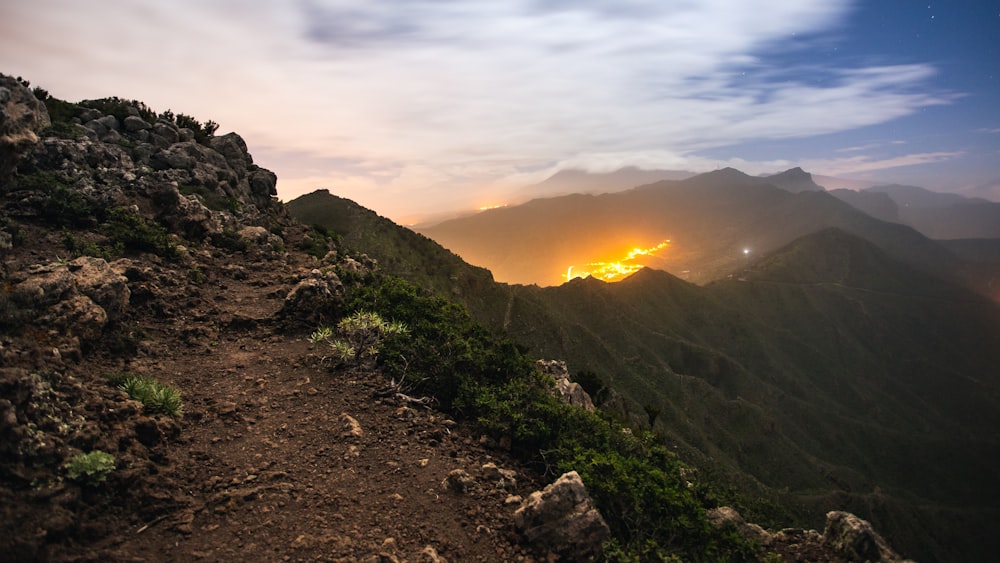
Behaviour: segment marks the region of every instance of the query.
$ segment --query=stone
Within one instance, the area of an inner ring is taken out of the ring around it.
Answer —
[[[845,559],[852,562],[899,562],[904,560],[891,549],[887,543],[873,528],[870,523],[851,513],[840,511],[832,511],[827,513],[827,520],[823,535],[823,543]]]
[[[39,133],[52,124],[45,105],[36,98],[30,89],[12,77],[0,74],[0,183],[16,169],[18,163],[39,141]]]
[[[325,321],[337,318],[343,306],[344,288],[338,277],[333,272],[323,273],[315,269],[308,277],[301,280],[296,285],[287,295],[281,308],[277,315],[282,320],[300,322],[313,327],[317,326]]]
[[[470,491],[476,486],[476,480],[463,469],[453,469],[441,483],[441,488],[447,491],[464,494]]]
[[[511,492],[515,491],[517,487],[516,472],[512,470],[499,468],[496,464],[489,462],[481,466],[481,473],[484,480],[494,483],[497,488],[506,491]]]
[[[756,524],[746,522],[738,511],[730,507],[718,507],[720,508],[711,509],[706,512],[707,519],[714,527],[720,528],[731,525],[744,537],[756,542],[763,546],[769,546],[773,541],[773,537],[767,530]]]
[[[538,360],[535,365],[543,373],[552,376],[556,383],[556,391],[559,397],[566,403],[593,413],[596,409],[590,396],[578,383],[572,381],[566,363],[558,360]]]
[[[76,289],[88,297],[103,309],[106,313],[109,321],[115,321],[123,316],[129,304],[131,293],[128,287],[126,277],[117,273],[111,265],[103,259],[87,256],[82,256],[68,263],[68,270],[73,275]]]
[[[610,529],[590,498],[579,475],[574,471],[564,474],[541,491],[535,491],[524,501],[514,514],[515,525],[530,543],[538,548],[546,550],[572,561],[594,561],[600,558],[602,551],[601,546],[610,536]]]
[[[130,115],[125,118],[123,124],[125,130],[133,133],[146,130],[152,127],[150,124],[140,117]]]

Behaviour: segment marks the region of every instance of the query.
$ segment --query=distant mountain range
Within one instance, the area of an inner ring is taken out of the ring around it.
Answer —
[[[884,192],[826,192],[799,168],[768,177],[749,176],[735,169],[724,169],[681,180],[666,180],[615,193],[596,195],[579,194],[535,200],[519,206],[496,209],[422,228],[422,232],[470,262],[490,269],[499,281],[524,284],[557,285],[567,280],[567,268],[605,260],[628,249],[648,247],[669,239],[670,247],[643,263],[697,283],[706,283],[736,273],[755,257],[775,250],[802,236],[826,227],[836,227],[870,240],[898,260],[949,278],[963,276],[985,285],[988,275],[969,266],[913,228],[891,220],[902,213],[901,207],[887,200]],[[986,207],[989,202],[971,204]]]
[[[617,283],[578,278],[550,287],[493,283],[487,271],[467,265],[436,242],[322,191],[288,203],[289,212],[307,222],[317,223],[364,248],[389,271],[418,279],[467,306],[479,321],[527,346],[535,357],[565,359],[574,373],[591,372],[608,387],[603,405],[640,426],[652,426],[705,471],[722,473],[810,521],[832,507],[854,511],[875,522],[905,552],[920,560],[977,560],[1000,549],[993,532],[1000,523],[1000,484],[995,463],[1000,457],[1000,307],[987,296],[971,257],[980,265],[1000,256],[992,240],[935,242],[908,226],[877,219],[814,185],[801,170],[759,179],[728,168],[679,181],[666,180],[613,194],[564,196],[486,212],[424,231],[433,238],[455,237],[446,246],[464,256],[460,243],[470,243],[497,263],[536,272],[555,260],[585,260],[589,253],[671,238],[661,265],[700,284],[648,267]],[[872,191],[872,201],[889,195]]]

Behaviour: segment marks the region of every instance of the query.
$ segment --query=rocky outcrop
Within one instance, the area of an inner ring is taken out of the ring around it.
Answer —
[[[271,225],[288,215],[276,197],[276,175],[254,164],[243,139],[234,133],[214,137],[204,131],[194,132],[169,115],[158,116],[139,103],[120,100],[86,102],[76,105],[59,101],[59,123],[51,123],[45,106],[19,81],[0,75],[0,189],[5,192],[5,211],[14,217],[55,221],[61,226],[91,226],[100,222],[102,209],[134,206],[144,218],[162,223],[169,231],[188,239],[200,240],[249,225]]]
[[[59,329],[62,335],[77,338],[83,341],[91,341],[100,337],[106,324],[117,320],[123,316],[129,304],[130,292],[126,278],[118,273],[104,259],[83,256],[67,263],[56,262],[36,266],[14,274],[10,279],[12,298],[20,307],[37,315],[39,322]]]
[[[574,471],[565,474],[541,491],[533,492],[514,513],[515,525],[533,546],[573,561],[594,561],[601,556],[603,542],[610,538],[610,530],[591,500],[579,475]]]
[[[777,553],[791,561],[830,561],[850,563],[904,563],[908,561],[897,554],[873,528],[870,523],[850,513],[839,511],[828,512],[824,532],[791,528],[772,533],[755,524],[746,522],[736,510],[730,507],[721,507],[707,511],[709,523],[717,527],[731,526],[743,536],[771,552]]]
[[[847,560],[862,562],[866,561],[892,563],[904,561],[873,528],[870,523],[850,513],[841,511],[827,512],[827,519],[822,542]]]
[[[564,361],[554,360],[537,360],[536,365],[541,372],[555,378],[557,395],[565,402],[591,412],[596,410],[591,397],[578,383],[572,381],[567,365]]]
[[[0,75],[0,184],[12,173],[18,162],[39,140],[39,133],[51,123],[45,105],[39,102],[27,85],[12,77]]]

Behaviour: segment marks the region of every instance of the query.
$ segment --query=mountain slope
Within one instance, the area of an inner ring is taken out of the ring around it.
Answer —
[[[705,471],[717,471],[743,483],[745,489],[779,500],[808,520],[833,507],[851,509],[872,519],[908,552],[923,560],[974,559],[997,548],[989,530],[1000,521],[994,502],[1000,499],[993,462],[1000,454],[994,430],[1000,422],[1000,398],[994,366],[1000,362],[1000,316],[994,303],[891,256],[888,251],[842,229],[825,229],[802,237],[742,265],[740,279],[722,280],[702,287],[649,267],[616,284],[577,278],[557,288],[496,284],[484,300],[462,295],[479,321],[526,344],[536,356],[565,358],[574,372],[593,371],[614,391],[606,406],[621,411],[637,425],[650,423]],[[879,235],[890,246],[934,249],[933,244],[906,227],[873,221],[824,193],[791,194],[753,181],[743,198],[767,197],[774,208],[815,210],[792,222],[790,233],[829,215]],[[690,209],[696,204],[711,206],[739,173],[724,170],[719,177],[701,178],[697,194],[674,184],[641,188],[647,205],[661,197]],[[578,196],[527,203],[521,211],[540,221],[605,210],[612,196]],[[491,229],[504,229],[503,213],[486,212]],[[728,215],[739,218],[747,200],[729,204]],[[434,245],[427,252],[445,252]]]
[[[828,227],[837,227],[870,240],[896,258],[934,272],[950,274],[960,268],[957,260],[943,249],[910,228],[879,221],[822,191],[808,190],[792,193],[775,185],[774,177],[763,178],[752,177],[730,168],[679,181],[664,181],[622,192],[592,196],[578,195],[532,201],[520,206],[493,210],[420,230],[467,261],[490,269],[499,281],[556,285],[565,280],[566,267],[611,259],[635,247],[646,248],[670,239],[669,247],[655,257],[647,257],[645,265],[668,271],[697,283],[705,283],[739,270],[746,263],[745,249],[754,255],[770,252],[803,235]],[[796,185],[803,180],[802,175],[790,172],[777,176],[777,183],[790,179]]]
[[[869,187],[868,192],[887,195],[895,201],[899,208],[900,222],[911,226],[932,239],[965,239],[1000,238],[1000,204],[979,198],[968,198],[955,194],[938,193],[915,186],[895,185]]]
[[[642,420],[647,406],[659,412],[655,426],[682,447],[730,470],[747,472],[769,489],[789,488],[791,505],[816,507],[832,501],[851,507],[892,530],[893,538],[925,559],[947,559],[970,547],[959,539],[971,529],[950,526],[940,515],[960,513],[980,522],[979,533],[986,537],[987,522],[997,523],[995,461],[1000,451],[994,430],[1000,422],[1000,383],[997,379],[1000,316],[995,306],[979,297],[891,261],[873,245],[839,231],[827,231],[797,242],[748,271],[747,281],[722,281],[700,289],[666,274],[645,270],[618,284],[578,281],[559,287],[515,290],[511,334],[528,334],[545,354],[569,358],[573,369],[598,371],[629,401],[632,415]],[[926,541],[929,533],[950,536],[944,546]],[[539,310],[553,325],[544,327]]]

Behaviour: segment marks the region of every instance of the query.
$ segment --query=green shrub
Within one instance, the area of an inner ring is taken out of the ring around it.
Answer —
[[[114,456],[99,449],[85,454],[81,453],[73,457],[66,465],[67,475],[69,479],[85,484],[92,485],[105,481],[108,475],[116,469]]]
[[[102,233],[109,238],[112,245],[120,245],[124,250],[140,252],[149,252],[167,258],[176,258],[178,254],[176,245],[170,237],[166,229],[158,223],[147,220],[136,212],[126,208],[118,207],[109,210],[101,229]]]
[[[514,455],[546,472],[577,470],[614,533],[607,554],[609,560],[630,561],[755,561],[755,548],[730,530],[716,530],[708,524],[704,509],[715,506],[700,485],[688,482],[684,465],[652,434],[634,436],[613,419],[565,404],[554,395],[552,379],[538,372],[521,347],[506,339],[494,336],[473,321],[464,308],[434,296],[401,279],[386,277],[354,289],[348,310],[376,312],[382,318],[397,319],[408,327],[407,334],[385,338],[378,359],[384,373],[396,382],[406,378],[413,383],[411,394],[434,397],[443,409],[477,423],[481,431],[495,438],[508,438]],[[589,386],[601,388],[599,378],[590,377]]]
[[[332,338],[334,332],[328,327],[321,327],[311,335],[312,343],[327,342],[331,349],[333,357],[340,362],[353,361],[357,363],[366,358],[374,358],[378,356],[382,342],[388,337],[405,335],[408,331],[407,327],[403,323],[385,320],[377,313],[362,310],[346,316],[338,323],[337,332],[342,338]]]
[[[142,403],[145,409],[151,412],[158,412],[173,416],[180,416],[183,412],[181,393],[176,388],[159,382],[152,378],[138,375],[125,375],[116,386],[127,393],[129,397]]]

